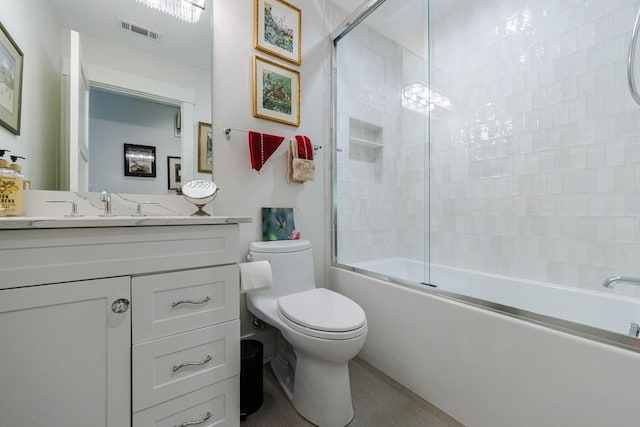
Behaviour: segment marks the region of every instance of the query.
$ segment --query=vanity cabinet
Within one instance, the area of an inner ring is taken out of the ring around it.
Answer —
[[[169,426],[194,425],[239,426],[240,333],[238,268],[234,261],[238,250],[238,224],[225,220],[222,224],[165,226],[0,230],[0,426]]]

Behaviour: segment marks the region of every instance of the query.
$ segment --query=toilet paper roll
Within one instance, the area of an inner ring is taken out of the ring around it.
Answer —
[[[239,264],[240,268],[240,284],[241,292],[249,292],[255,290],[268,289],[272,286],[273,280],[271,267],[269,261],[263,260],[265,261],[258,261],[242,263]]]

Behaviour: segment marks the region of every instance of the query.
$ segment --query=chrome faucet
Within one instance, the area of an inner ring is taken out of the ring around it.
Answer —
[[[108,217],[113,216],[112,212],[111,211],[111,194],[106,191],[102,191],[101,193],[100,200],[105,203],[104,208],[104,212],[99,216]]]
[[[608,278],[603,281],[602,286],[608,288],[612,288],[614,284],[621,282],[640,286],[640,278],[638,278],[627,276],[613,276]]]

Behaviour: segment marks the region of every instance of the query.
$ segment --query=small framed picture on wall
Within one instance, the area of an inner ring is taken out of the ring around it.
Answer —
[[[14,134],[19,135],[20,133],[22,94],[23,66],[24,55],[3,25],[0,22],[0,124]]]
[[[300,9],[283,0],[255,0],[255,48],[297,65],[301,65],[301,31],[302,13]]]

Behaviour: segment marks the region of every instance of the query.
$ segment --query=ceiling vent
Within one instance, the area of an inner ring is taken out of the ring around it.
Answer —
[[[153,41],[159,42],[161,38],[161,34],[159,32],[153,31],[118,17],[118,24],[119,28],[125,31],[132,33],[150,40],[155,40]]]

